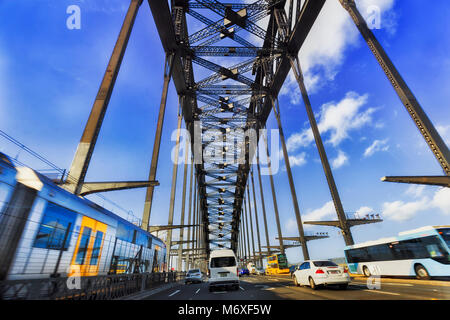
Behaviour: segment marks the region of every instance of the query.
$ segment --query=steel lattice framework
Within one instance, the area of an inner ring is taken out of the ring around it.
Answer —
[[[304,223],[339,227],[347,245],[354,243],[350,230],[351,226],[378,222],[382,220],[348,219],[344,211],[304,82],[298,54],[324,5],[326,0],[256,0],[252,3],[225,3],[215,0],[148,0],[166,57],[164,68],[164,80],[149,176],[145,181],[131,181],[85,182],[85,177],[121,64],[138,10],[144,0],[130,0],[130,5],[71,166],[67,179],[61,182],[66,189],[78,195],[124,189],[147,187],[146,197],[141,227],[145,230],[168,230],[168,258],[172,245],[178,245],[179,259],[183,253],[182,243],[196,242],[196,248],[190,247],[196,257],[203,256],[215,247],[226,247],[237,251],[240,231],[243,210],[247,202],[251,226],[249,174],[259,138],[259,130],[264,129],[268,116],[272,111],[277,121],[299,235],[295,240],[301,243],[304,259],[309,258],[306,242],[323,236],[305,236],[280,117],[280,109],[277,97],[288,74],[292,70],[300,90],[338,219],[331,221],[310,221]],[[181,222],[178,226],[173,224],[177,173],[177,162],[173,168],[168,226],[149,226],[154,186],[159,184],[156,177],[168,90],[170,80],[173,80],[179,98],[180,110],[178,117],[176,153],[179,151],[179,140],[182,118],[191,136],[191,146],[195,167],[194,212],[199,209],[200,219],[195,215],[194,224],[184,224],[187,165],[185,165]],[[358,10],[354,0],[336,0],[347,11],[415,124],[442,168],[444,176],[384,177],[383,181],[424,184],[450,187],[450,151],[410,89]],[[280,246],[274,247],[284,253],[283,240],[294,240],[282,236],[276,201],[276,195],[269,165],[269,175]],[[193,229],[197,240],[172,242],[172,229],[181,228],[180,239],[184,228],[198,227],[202,230]],[[261,200],[264,212],[263,195],[261,188]],[[253,259],[257,255],[253,244]],[[273,247],[267,242],[268,251]],[[181,258],[177,268],[181,270]],[[269,236],[266,226],[266,241]],[[250,249],[248,230],[247,243]],[[258,254],[261,260],[261,248]]]
[[[207,254],[211,248],[219,246],[236,250],[245,188],[250,168],[249,161],[254,156],[255,148],[249,148],[247,130],[264,128],[272,107],[271,97],[276,97],[290,69],[289,56],[296,56],[302,44],[326,0],[305,1],[295,9],[291,0],[287,6],[285,0],[258,0],[251,4],[239,3],[225,3],[215,0],[173,0],[170,7],[166,1],[148,1],[166,54],[173,57],[172,76],[177,92],[182,99],[182,109],[187,129],[194,135],[194,122],[199,121],[202,127],[201,150],[194,150],[199,147],[192,142],[192,150],[204,153],[210,150],[215,156],[211,162],[204,159],[195,166],[202,213],[203,236]],[[202,23],[202,27],[192,33],[188,27],[187,19]],[[213,140],[210,135],[211,130],[222,133],[223,141]],[[205,74],[207,70],[208,75],[196,81],[197,73]],[[262,19],[266,19],[267,28],[260,27]]]

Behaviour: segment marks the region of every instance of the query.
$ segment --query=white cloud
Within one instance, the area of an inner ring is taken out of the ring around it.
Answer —
[[[342,7],[338,0],[326,1],[324,6],[299,53],[299,57],[305,77],[305,84],[310,94],[317,91],[329,81],[333,81],[341,66],[345,57],[345,52],[349,47],[354,46],[363,40],[348,13]],[[369,14],[368,9],[372,6],[377,6],[380,10],[380,26],[391,33],[395,32],[395,15],[392,14],[392,8],[395,0],[359,0],[357,4],[361,14],[367,18]],[[300,100],[300,96],[295,79],[292,72],[287,79],[285,85],[280,94],[289,95],[292,103],[298,104]]]
[[[292,218],[291,218],[287,220],[285,224],[285,228],[286,232],[294,232],[298,230],[297,225],[296,219]]]
[[[338,152],[338,156],[334,159],[332,161],[332,167],[333,169],[337,169],[348,163],[349,158],[348,157],[343,151],[339,150]]]
[[[313,140],[313,136],[312,131],[311,129],[305,129],[305,130],[299,133],[295,133],[290,136],[287,140],[286,145],[288,151],[294,151],[298,149],[300,147],[305,147],[309,145]]]
[[[413,195],[416,197],[415,201],[406,202],[402,201],[386,202],[383,205],[383,216],[391,220],[402,222],[409,220],[415,217],[418,212],[430,209],[439,209],[444,215],[450,215],[450,188],[441,188],[430,198],[427,196],[422,196],[423,190],[419,187],[414,188],[409,188],[405,193]]]
[[[314,210],[308,213],[303,217],[303,221],[318,221],[323,220],[323,218],[331,216],[336,215],[335,207],[334,206],[333,201],[328,201],[330,202],[325,203],[322,207]]]
[[[355,216],[358,218],[362,218],[369,214],[371,214],[375,211],[371,208],[366,206],[363,206],[356,211]]]
[[[306,164],[307,163],[306,158],[306,153],[304,152],[302,153],[297,155],[291,156],[289,156],[289,162],[292,168],[293,167],[298,166],[302,166]]]
[[[450,188],[440,188],[435,194],[432,201],[432,206],[435,207],[439,208],[444,214],[449,215],[450,215]]]
[[[383,216],[391,220],[402,222],[412,219],[418,213],[416,212],[422,211],[430,207],[428,198],[423,198],[419,201],[407,202],[400,201],[388,202],[383,203]]]
[[[387,145],[388,139],[384,139],[386,140],[376,140],[365,150],[364,155],[366,158],[371,156],[377,152],[384,151],[388,151],[389,149],[389,145]]]
[[[374,108],[369,108],[365,110],[361,110],[363,106],[367,104],[368,95],[360,95],[354,92],[348,92],[342,100],[336,103],[332,102],[323,105],[318,116],[318,129],[323,139],[325,134],[329,133],[329,138],[326,142],[331,144],[336,147],[344,140],[350,137],[348,132],[362,128],[364,125],[372,123],[372,115],[375,110]],[[288,151],[294,151],[301,147],[305,147],[311,144],[314,140],[311,128],[307,128],[300,132],[292,134],[287,140],[287,147]]]
[[[411,195],[417,198],[421,196],[423,194],[423,190],[424,192],[426,186],[424,185],[412,185],[408,187],[408,188],[405,192],[406,195]]]

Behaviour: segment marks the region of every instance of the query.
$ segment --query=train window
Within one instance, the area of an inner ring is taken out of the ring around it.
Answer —
[[[86,255],[90,239],[92,229],[84,226],[83,230],[82,237],[81,237],[75,262],[75,263],[83,266]]]
[[[146,237],[148,238],[147,247],[148,248],[150,248],[151,250],[152,246],[152,239],[153,241],[152,237]]]
[[[50,202],[48,202],[34,242],[34,247],[58,250],[67,250],[77,214],[69,210]],[[67,239],[63,249],[62,247],[66,233],[67,233]]]
[[[92,253],[90,261],[90,265],[97,265],[98,263],[98,259],[100,254],[101,246],[103,238],[103,232],[99,231],[97,231],[96,236],[94,243],[93,250],[92,248]]]
[[[132,243],[135,244],[136,244],[137,232],[137,230],[133,230],[133,234]]]
[[[116,235],[117,238],[121,240],[129,242],[133,242],[134,231],[131,226],[129,226],[121,222],[119,222],[118,225]]]
[[[136,241],[135,243],[140,246],[147,247],[149,242],[148,238],[149,238],[145,233],[141,232],[137,232],[137,236]]]

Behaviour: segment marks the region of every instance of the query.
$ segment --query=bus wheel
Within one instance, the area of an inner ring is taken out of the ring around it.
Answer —
[[[364,266],[363,268],[363,272],[366,277],[370,277],[371,275],[371,274],[367,266]]]
[[[430,278],[430,276],[428,272],[423,265],[419,264],[415,266],[415,270],[416,276],[418,279],[425,280],[429,280]]]

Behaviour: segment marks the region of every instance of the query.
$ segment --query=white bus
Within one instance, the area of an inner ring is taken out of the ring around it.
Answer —
[[[427,226],[418,229],[402,232],[396,237],[386,238],[345,247],[345,257],[350,272],[354,274],[363,274],[368,277],[373,275],[376,276],[415,276],[420,279],[429,279],[432,277],[450,277],[450,226]]]

